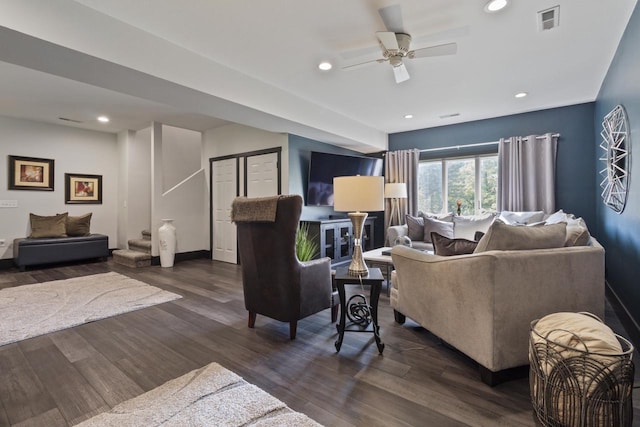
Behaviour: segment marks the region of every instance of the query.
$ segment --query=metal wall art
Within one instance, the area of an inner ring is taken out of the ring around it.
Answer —
[[[604,204],[609,207],[617,213],[622,213],[626,204],[629,181],[630,155],[631,144],[629,139],[628,122],[626,113],[622,105],[618,105],[603,118],[601,135],[603,140],[600,146],[605,152],[600,160],[605,162],[605,168],[599,172],[604,177],[600,185],[603,190],[601,194]]]

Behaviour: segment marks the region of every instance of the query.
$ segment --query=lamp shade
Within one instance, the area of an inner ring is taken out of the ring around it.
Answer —
[[[405,183],[385,183],[385,189],[384,198],[407,198],[407,189]]]
[[[362,211],[382,211],[384,208],[384,178],[380,176],[358,176],[335,177],[333,181],[334,199],[334,209],[337,211],[347,212]]]

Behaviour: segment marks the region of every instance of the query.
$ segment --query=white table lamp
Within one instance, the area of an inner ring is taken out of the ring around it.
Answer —
[[[407,188],[405,183],[386,183],[384,197],[391,199],[391,203],[390,226],[393,221],[395,212],[397,215],[397,226],[402,224],[400,216],[400,212],[398,204],[398,199],[404,199],[408,197],[407,192]]]
[[[364,223],[368,215],[366,211],[382,211],[384,208],[384,178],[380,176],[358,176],[335,177],[333,181],[334,199],[334,210],[342,212],[348,212],[353,225],[354,245],[352,259],[348,271],[350,275],[358,276],[362,275],[364,276],[368,275],[368,269],[362,255],[362,238]]]

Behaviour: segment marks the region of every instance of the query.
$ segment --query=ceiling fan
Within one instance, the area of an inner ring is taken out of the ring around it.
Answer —
[[[392,67],[396,83],[400,83],[411,78],[404,63],[404,59],[422,58],[455,54],[457,51],[457,43],[454,42],[440,45],[416,49],[411,50],[411,36],[402,30],[402,19],[400,5],[392,5],[378,10],[387,30],[376,32],[376,36],[382,51],[382,58],[367,61],[350,65],[344,66],[343,69],[348,70],[375,63],[381,63],[388,62]]]

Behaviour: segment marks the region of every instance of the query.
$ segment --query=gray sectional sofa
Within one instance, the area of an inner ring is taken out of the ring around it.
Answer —
[[[558,223],[549,227],[512,227],[497,220],[478,244],[474,253],[461,255],[441,256],[402,246],[394,246],[391,251],[394,268],[390,301],[398,322],[403,324],[406,316],[479,363],[482,381],[492,385],[500,382],[505,370],[528,364],[528,336],[531,322],[551,313],[566,311],[574,312],[588,311],[603,319],[605,304],[604,250],[595,238],[588,236],[587,243],[572,238],[577,234],[572,228]],[[562,233],[554,242],[542,248],[526,244],[534,242],[537,237],[527,238],[525,233],[542,234],[547,232]],[[512,238],[503,238],[505,232],[512,233]],[[580,236],[584,237],[585,229]]]

